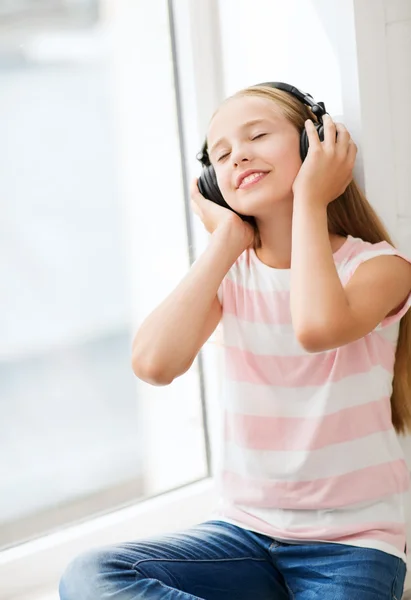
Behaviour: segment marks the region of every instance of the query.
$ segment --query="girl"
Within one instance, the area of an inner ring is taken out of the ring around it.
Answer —
[[[211,235],[208,247],[173,293],[144,321],[136,336],[133,348],[133,367],[137,376],[156,385],[165,385],[189,369],[202,345],[221,321],[225,352],[224,419],[224,458],[218,479],[221,501],[214,518],[182,532],[123,544],[84,554],[70,564],[60,583],[60,600],[135,599],[279,600],[294,599],[388,600],[401,598],[406,570],[406,510],[410,478],[396,434],[411,430],[410,335],[411,263],[395,249],[381,223],[351,177],[357,149],[345,127],[325,115],[323,143],[313,124],[318,120],[308,107],[287,92],[263,85],[250,87],[225,100],[211,120],[207,138],[208,155],[223,196],[232,211],[203,198],[193,182],[192,205]],[[309,142],[308,155],[302,164],[299,151],[300,135],[305,129]]]

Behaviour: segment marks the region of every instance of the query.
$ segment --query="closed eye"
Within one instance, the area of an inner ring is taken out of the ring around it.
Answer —
[[[228,156],[229,153],[228,152],[218,157],[217,162],[219,162]]]
[[[266,131],[262,133],[258,134],[251,138],[251,141],[253,141],[267,135]],[[219,162],[224,159],[229,155],[229,152],[226,153],[222,155],[217,158],[217,162]]]

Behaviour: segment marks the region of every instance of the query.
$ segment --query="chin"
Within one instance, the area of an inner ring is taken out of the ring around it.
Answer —
[[[270,215],[274,206],[284,203],[284,201],[292,201],[290,194],[286,194],[283,196],[271,196],[267,197],[267,195],[251,198],[248,199],[247,203],[243,202],[235,210],[240,213],[249,216],[253,216],[257,218],[261,217],[262,218]]]

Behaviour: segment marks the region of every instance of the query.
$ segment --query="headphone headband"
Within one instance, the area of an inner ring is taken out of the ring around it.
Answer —
[[[304,92],[300,90],[294,86],[281,82],[262,82],[251,87],[270,87],[282,90],[288,92],[299,100],[304,104],[308,105],[316,116],[322,125],[322,118],[327,111],[323,102],[315,102],[310,94]]]

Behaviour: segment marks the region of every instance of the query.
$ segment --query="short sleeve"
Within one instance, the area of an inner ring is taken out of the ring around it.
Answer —
[[[397,256],[402,258],[411,264],[411,259],[391,245],[387,242],[380,242],[376,244],[371,244],[364,242],[364,250],[359,252],[346,263],[344,270],[342,274],[342,278],[344,285],[349,281],[359,266],[370,259],[380,256]],[[379,324],[378,329],[391,325],[399,321],[406,313],[411,306],[411,292],[396,313],[386,318]]]
[[[402,307],[398,310],[398,312],[388,317],[387,317],[381,322],[380,327],[385,327],[393,324],[401,320],[401,319],[408,311],[411,306],[411,294],[409,294],[409,295]]]

